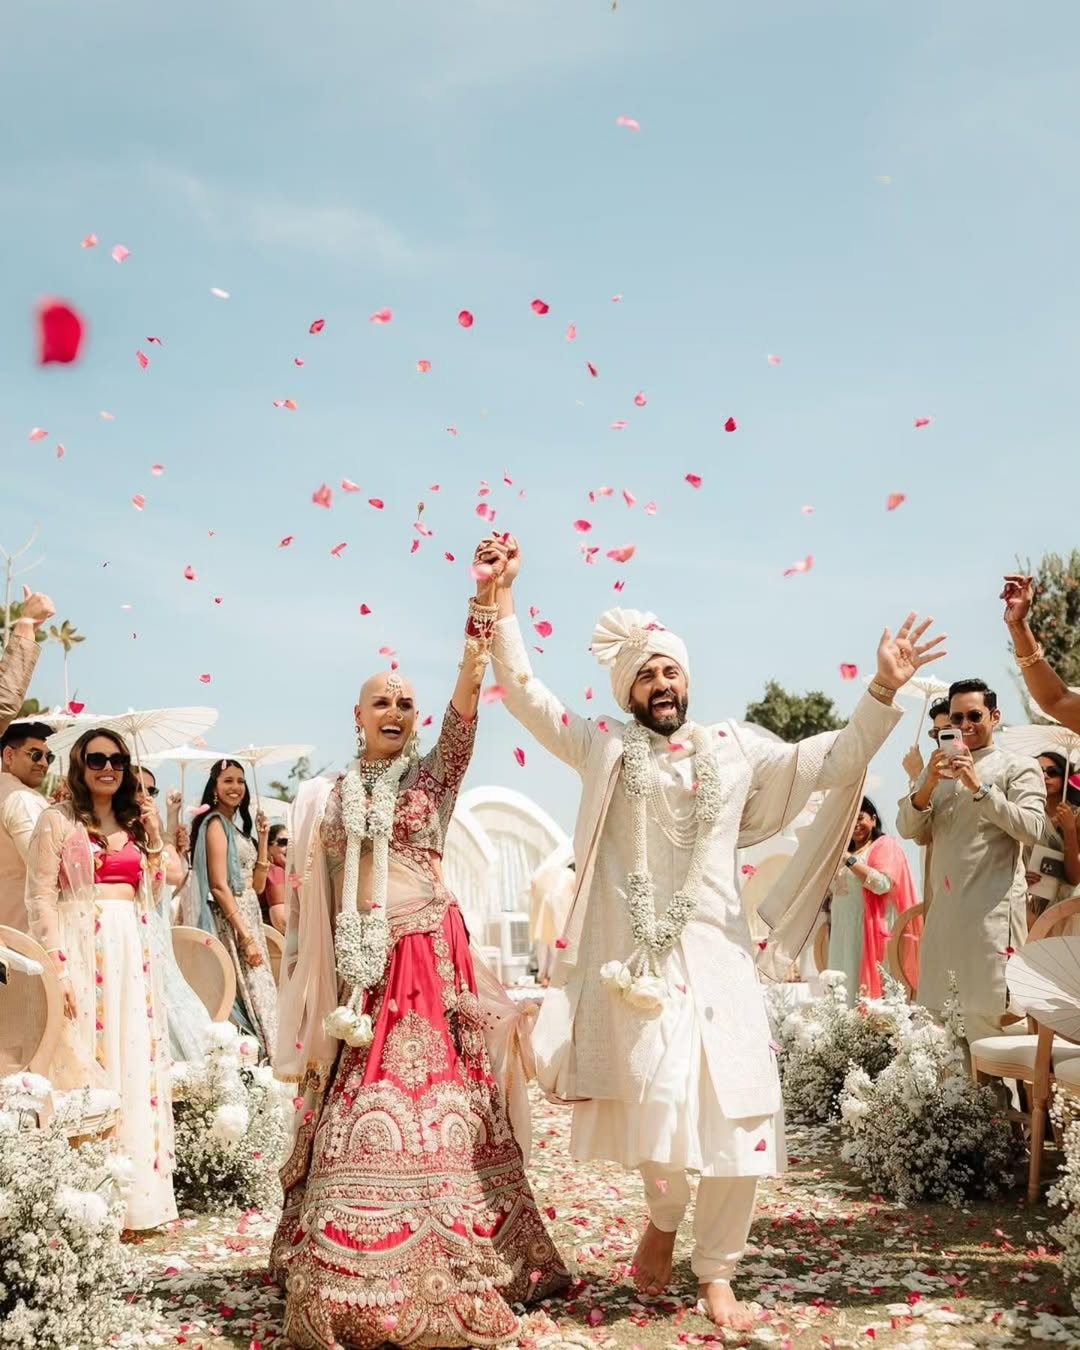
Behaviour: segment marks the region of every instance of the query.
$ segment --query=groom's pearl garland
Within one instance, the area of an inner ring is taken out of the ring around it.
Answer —
[[[660,788],[648,730],[636,720],[626,727],[623,737],[623,789],[633,805],[633,870],[628,874],[627,895],[632,933],[637,945],[627,962],[609,961],[600,970],[601,981],[640,1012],[658,1014],[666,1000],[667,986],[660,976],[660,960],[681,940],[684,930],[697,911],[715,823],[726,797],[708,731],[694,726],[689,738],[694,750],[697,779],[695,804],[696,834],[686,878],[662,918],[656,915],[654,883],[647,859],[648,804],[651,795]]]
[[[335,936],[336,965],[339,976],[353,988],[348,1004],[335,1009],[324,1021],[326,1032],[352,1046],[367,1047],[374,1037],[370,1015],[358,1013],[365,991],[376,986],[384,974],[390,948],[390,928],[386,908],[388,885],[388,857],[399,784],[416,760],[406,753],[376,769],[363,763],[350,769],[342,783],[342,812],[347,838],[342,903]],[[357,902],[361,852],[365,837],[373,841],[372,907],[368,912],[359,912]],[[365,778],[379,774],[369,792]]]

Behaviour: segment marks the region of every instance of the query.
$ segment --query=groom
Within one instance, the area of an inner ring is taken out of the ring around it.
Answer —
[[[482,545],[496,554],[499,617],[491,656],[508,709],[542,745],[581,774],[583,790],[575,834],[577,884],[557,964],[535,1032],[539,1082],[549,1095],[574,1104],[571,1150],[577,1160],[607,1159],[641,1171],[650,1219],[633,1261],[634,1282],[643,1293],[659,1293],[670,1281],[676,1232],[690,1202],[689,1172],[700,1176],[695,1208],[692,1265],[706,1310],[716,1325],[748,1329],[753,1315],[733,1294],[730,1283],[751,1226],[757,1179],[786,1167],[780,1088],[757,970],[782,980],[809,936],[859,806],[866,766],[899,720],[892,696],[923,665],[938,658],[941,637],[922,642],[930,623],[909,616],[894,638],[887,630],[878,648],[876,676],[845,729],[785,745],[733,721],[707,726],[688,721],[690,662],[686,644],[651,615],[614,609],[598,620],[591,651],[610,672],[613,694],[628,721],[586,720],[569,711],[533,675],[511,599],[522,553],[508,536]],[[767,945],[751,941],[739,896],[735,851],[784,830],[818,790],[828,795],[761,914],[773,928]]]

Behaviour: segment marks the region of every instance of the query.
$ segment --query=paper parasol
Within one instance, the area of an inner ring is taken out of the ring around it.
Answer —
[[[82,733],[94,727],[113,731],[123,736],[132,748],[137,763],[141,763],[149,756],[157,756],[202,735],[218,720],[218,710],[206,707],[189,707],[135,711],[112,715],[100,715],[83,712],[72,718],[49,738],[49,745],[59,757],[66,755]]]
[[[1010,958],[1005,970],[1013,1008],[1030,1015],[1054,1031],[1071,1039],[1080,1040],[1080,937],[1050,937],[1029,944],[1021,951]]]
[[[1048,751],[1057,751],[1073,762],[1080,760],[1080,735],[1057,723],[1043,724],[1021,724],[1000,729],[995,734],[995,742],[1014,753],[1036,757]]]
[[[251,746],[231,752],[228,757],[248,765],[252,768],[255,781],[255,794],[257,804],[261,805],[257,777],[254,772],[256,768],[293,762],[311,753],[313,745],[294,744],[290,745]]]
[[[154,756],[147,757],[161,761],[175,763],[179,766],[181,794],[185,794],[186,767],[195,764],[207,764],[219,761],[227,757],[219,752],[185,743],[168,750],[163,751]]]

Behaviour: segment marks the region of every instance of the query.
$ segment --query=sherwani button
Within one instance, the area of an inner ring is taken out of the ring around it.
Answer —
[[[712,1021],[714,1017],[714,1012],[712,1007],[706,1007],[704,1011],[704,1015],[707,1021]]]

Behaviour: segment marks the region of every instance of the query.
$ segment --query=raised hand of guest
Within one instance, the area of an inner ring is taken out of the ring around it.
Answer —
[[[1021,574],[1009,574],[1004,577],[1003,589],[999,598],[1005,602],[1004,621],[1008,626],[1017,626],[1027,621],[1034,599],[1034,584],[1032,576]]]
[[[907,616],[894,637],[888,627],[884,631],[877,650],[877,670],[875,682],[887,690],[894,692],[903,686],[924,666],[947,655],[946,650],[936,650],[945,639],[944,634],[923,641],[933,621],[931,617],[920,622],[913,611]]]
[[[16,627],[20,624],[29,626],[35,629],[55,615],[55,606],[51,598],[43,593],[33,592],[24,585],[23,589],[24,597]]]

